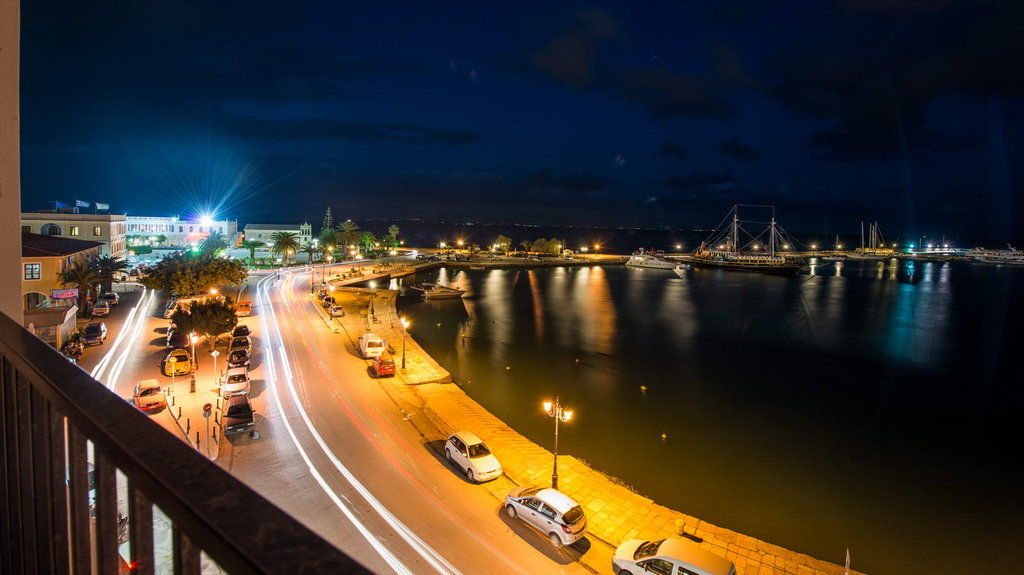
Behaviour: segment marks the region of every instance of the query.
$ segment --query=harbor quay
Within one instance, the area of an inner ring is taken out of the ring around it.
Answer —
[[[344,311],[344,317],[332,318],[322,312],[322,319],[354,345],[362,333],[371,332],[383,337],[397,365],[401,366],[404,334],[405,369],[399,368],[395,378],[378,380],[382,387],[403,410],[428,447],[438,452],[449,434],[462,430],[472,431],[484,440],[502,463],[504,476],[483,486],[494,496],[496,508],[511,488],[518,486],[546,486],[550,481],[553,455],[548,449],[529,440],[473,400],[461,387],[469,382],[453,382],[449,373],[424,351],[411,335],[406,334],[396,306],[398,291],[363,287],[349,287],[357,278],[335,281],[332,295]],[[858,572],[705,521],[661,505],[627,488],[614,478],[594,469],[572,455],[559,455],[559,489],[580,503],[588,515],[588,544],[566,547],[566,552],[596,573],[606,573],[616,546],[629,539],[653,540],[682,536],[699,543],[701,547],[733,561],[738,575],[840,575]]]

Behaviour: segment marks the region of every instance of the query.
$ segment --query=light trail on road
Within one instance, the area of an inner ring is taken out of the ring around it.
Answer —
[[[413,573],[381,543],[342,501],[315,467],[299,441],[286,415],[276,386],[277,380],[273,352],[275,347],[280,357],[282,377],[297,410],[307,429],[326,456],[347,481],[397,534],[419,555],[439,573],[446,575],[460,575],[459,571],[407,527],[382,504],[341,462],[328,446],[313,424],[300,399],[294,385],[292,372],[269,291],[274,284],[274,278],[266,277],[257,284],[258,300],[263,311],[261,315],[266,332],[277,338],[275,342],[267,342],[268,374],[271,384],[271,392],[293,443],[318,483],[328,496],[387,563],[398,573]],[[291,273],[285,275],[285,284],[292,278]]]
[[[136,304],[128,314],[123,323],[118,335],[108,349],[107,353],[103,357],[90,372],[91,377],[99,381],[103,381],[103,375],[105,371],[114,359],[122,342],[128,341],[124,349],[130,349],[132,338],[128,336],[132,329],[133,323],[139,316],[144,317],[144,313],[139,312],[143,308],[148,295],[150,295],[150,299],[155,292],[147,290],[143,285],[143,291],[141,296]],[[108,384],[105,385],[112,390],[112,385]]]

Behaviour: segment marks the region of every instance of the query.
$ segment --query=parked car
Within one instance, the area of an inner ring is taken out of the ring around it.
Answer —
[[[396,367],[394,361],[389,357],[385,355],[381,355],[375,358],[370,368],[372,375],[377,378],[384,377],[393,377],[396,373]]]
[[[172,349],[166,356],[163,362],[162,369],[162,373],[166,376],[181,376],[191,374],[195,366],[194,365],[192,359],[187,350],[183,349]]]
[[[235,351],[233,350],[240,349],[251,350],[252,342],[250,336],[241,336],[237,337],[233,337],[231,343],[230,350]]]
[[[470,431],[460,431],[450,436],[445,444],[445,456],[447,460],[462,471],[470,481],[483,482],[495,479],[503,473],[500,463],[481,439]]]
[[[242,394],[248,394],[250,387],[250,381],[246,367],[231,367],[226,372],[222,388],[222,392],[225,397]]]
[[[321,305],[326,309],[332,306],[338,304],[333,296],[329,295],[321,299]]]
[[[253,430],[255,426],[254,421],[254,411],[250,403],[247,395],[235,395],[227,398],[222,423],[225,435],[231,435],[245,432]]]
[[[105,317],[109,316],[111,309],[109,304],[105,300],[101,300],[96,302],[92,310],[92,317]]]
[[[137,383],[134,389],[133,398],[134,403],[138,409],[145,411],[150,411],[166,407],[167,404],[165,394],[159,381],[155,379],[147,379]]]
[[[378,335],[371,333],[366,333],[361,335],[358,341],[358,345],[360,354],[364,359],[369,359],[377,357],[383,354],[385,347],[384,340]]]
[[[505,500],[505,512],[510,519],[520,518],[529,526],[546,535],[550,543],[555,547],[573,544],[585,535],[587,521],[581,506],[574,500],[555,489],[535,487],[519,487],[510,491]]]
[[[118,305],[120,301],[119,295],[114,292],[106,292],[100,297],[101,301],[106,301],[109,306],[113,307]]]
[[[232,338],[239,337],[247,337],[251,335],[251,331],[248,325],[240,324],[233,329],[232,334]]]
[[[344,313],[343,308],[339,305],[331,305],[328,311],[330,317],[343,317]]]
[[[249,350],[243,349],[235,349],[237,350],[230,351],[227,359],[229,368],[239,367],[248,368],[251,361],[251,355]]]
[[[190,339],[188,335],[184,333],[169,329],[165,347],[172,349],[184,349],[190,346]]]
[[[650,573],[658,575],[671,575],[677,573],[683,573],[697,575],[735,575],[735,565],[730,561],[702,548],[697,543],[684,539],[670,538],[656,541],[627,540],[616,549],[613,559],[613,571],[618,575],[646,575]]]
[[[91,322],[83,330],[80,340],[84,346],[97,345],[102,345],[107,337],[107,329],[104,322]]]
[[[251,315],[252,310],[252,306],[250,302],[240,302],[236,304],[235,312],[236,316],[243,317],[247,317]]]

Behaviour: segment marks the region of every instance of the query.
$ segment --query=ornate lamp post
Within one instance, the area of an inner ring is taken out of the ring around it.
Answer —
[[[554,455],[552,479],[552,489],[558,489],[558,474],[557,470],[558,454],[559,422],[568,422],[572,419],[573,411],[568,409],[561,405],[559,398],[556,396],[555,402],[546,401],[542,404],[545,411],[550,417],[554,418],[555,423],[554,432]]]
[[[196,393],[195,384],[196,384],[195,377],[195,371],[198,366],[198,362],[195,353],[195,345],[199,338],[195,333],[190,333],[189,339],[191,344],[190,371],[191,376],[190,381],[190,393]]]

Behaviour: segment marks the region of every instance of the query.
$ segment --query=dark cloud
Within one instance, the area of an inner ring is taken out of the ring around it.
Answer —
[[[446,130],[414,125],[389,123],[373,124],[334,119],[314,118],[281,118],[243,117],[235,116],[232,123],[237,125],[235,133],[245,138],[256,140],[283,141],[304,141],[322,139],[331,139],[362,143],[393,142],[419,144],[434,144],[454,146],[474,144],[482,140],[481,134],[470,131]]]
[[[752,147],[739,142],[737,137],[733,136],[732,138],[720,142],[719,149],[722,153],[738,160],[748,162],[757,160],[764,156],[759,151]]]
[[[609,178],[591,175],[555,175],[545,169],[532,174],[529,178],[529,183],[532,188],[539,189],[550,189],[584,193],[606,189],[611,182]]]
[[[730,184],[734,182],[734,177],[731,171],[727,171],[716,173],[708,173],[698,171],[684,177],[670,178],[664,183],[670,187],[682,190],[690,190],[721,186],[726,184]]]
[[[1019,73],[1024,3],[888,2],[880,1],[848,3],[838,15],[841,23],[822,27],[829,36],[806,40],[815,45],[814,50],[801,49],[778,54],[769,64],[768,70],[779,78],[769,94],[801,115],[828,121],[830,125],[814,132],[811,143],[825,152],[826,160],[881,160],[899,157],[917,157],[950,149],[946,146],[936,146],[935,141],[949,139],[926,127],[922,108],[942,97],[953,95],[1014,98],[1024,95],[1024,75]],[[862,7],[851,15],[851,5]],[[911,8],[915,12],[913,18],[905,17]]]
[[[529,64],[534,71],[572,88],[582,89],[610,95],[643,107],[653,116],[666,117],[685,115],[721,117],[733,114],[733,106],[724,96],[725,83],[718,78],[680,73],[659,67],[635,67],[613,64],[610,47],[622,45],[625,38],[612,16],[602,12],[590,12],[580,17],[571,30],[555,36],[542,48],[531,53],[528,58]],[[718,68],[729,77],[729,82],[737,81],[743,73],[732,53],[723,53]]]
[[[669,159],[685,160],[691,155],[691,149],[687,146],[670,141],[663,144],[659,147],[658,153],[659,157]]]

